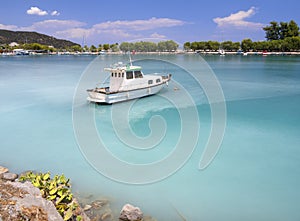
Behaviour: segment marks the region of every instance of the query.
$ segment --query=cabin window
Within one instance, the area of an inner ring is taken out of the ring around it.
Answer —
[[[135,78],[142,78],[143,77],[141,71],[135,71],[134,74],[135,74]]]
[[[129,79],[133,79],[133,71],[127,71],[126,74],[126,78]]]
[[[118,73],[118,77],[121,77],[121,73]]]
[[[160,79],[156,79],[156,83],[160,83],[162,81]]]
[[[122,79],[124,77],[124,73],[122,73]]]
[[[117,77],[117,73],[115,73],[115,77]]]
[[[153,80],[148,80],[148,84],[153,84]]]
[[[111,77],[115,76],[114,75],[114,73],[111,73]]]

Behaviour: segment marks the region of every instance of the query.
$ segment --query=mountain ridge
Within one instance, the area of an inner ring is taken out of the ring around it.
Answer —
[[[24,31],[14,31],[2,29],[0,29],[0,44],[9,44],[13,42],[20,44],[28,43],[29,44],[34,43],[38,43],[43,45],[52,46],[55,48],[64,48],[80,45],[71,41],[62,39],[58,39],[52,36],[47,35],[36,32]]]

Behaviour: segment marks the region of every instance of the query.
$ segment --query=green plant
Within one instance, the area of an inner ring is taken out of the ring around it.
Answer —
[[[57,210],[65,220],[73,220],[74,217],[78,221],[79,221],[83,218],[80,216],[75,214],[75,211],[79,206],[77,202],[73,200],[73,195],[70,190],[71,186],[70,184],[70,180],[66,178],[63,174],[59,176],[60,175],[55,175],[52,180],[49,173],[34,173],[30,171],[23,175],[18,179],[21,181],[30,181],[35,187],[39,188],[43,197],[53,202]]]

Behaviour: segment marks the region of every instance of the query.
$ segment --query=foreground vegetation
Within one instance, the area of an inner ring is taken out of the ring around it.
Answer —
[[[79,204],[74,200],[73,195],[70,190],[71,186],[68,179],[63,175],[57,176],[59,175],[55,175],[51,180],[50,173],[38,173],[28,172],[19,178],[20,181],[29,181],[36,187],[40,189],[42,196],[48,200],[52,201],[55,206],[57,210],[63,218],[65,220],[72,220],[76,219],[76,221],[82,221],[82,216],[78,215],[76,209],[79,208]]]

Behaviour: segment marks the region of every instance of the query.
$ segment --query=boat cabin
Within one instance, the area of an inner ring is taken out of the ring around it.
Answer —
[[[111,68],[107,68],[103,69],[110,72],[110,82],[109,89],[110,93],[121,91],[136,90],[134,89],[145,88],[151,86],[153,86],[153,84],[159,84],[163,81],[161,76],[151,75],[145,75],[143,74],[140,66],[136,66],[128,65],[126,66],[122,66]]]

